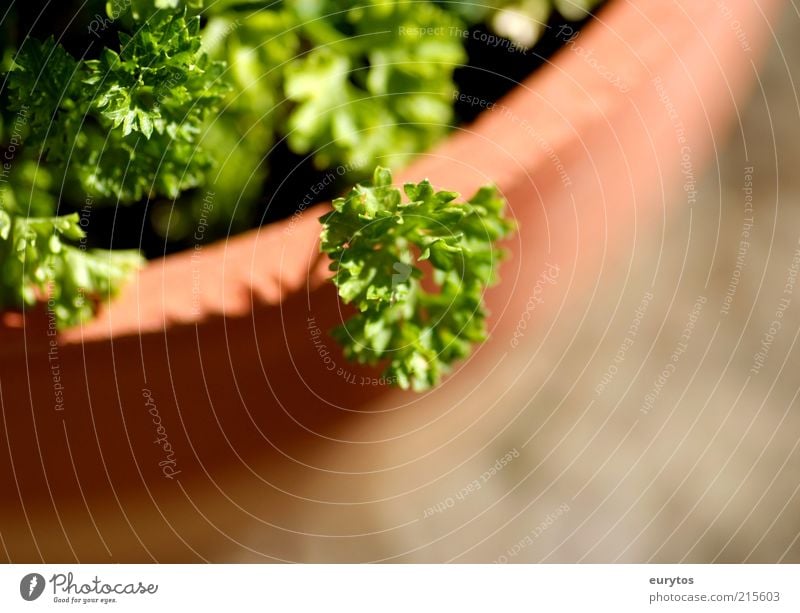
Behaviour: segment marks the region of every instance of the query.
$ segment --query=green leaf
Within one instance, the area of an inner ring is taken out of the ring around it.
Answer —
[[[445,134],[453,120],[453,71],[466,60],[462,39],[450,31],[463,25],[457,18],[430,2],[409,2],[405,0],[366,0],[353,6],[334,0],[320,0],[315,2],[285,3],[310,51],[289,63],[285,71],[285,94],[294,104],[287,123],[288,144],[298,153],[312,153],[319,167],[343,164],[360,171],[388,158],[391,165],[398,165],[427,149]]]
[[[47,302],[52,311],[58,326],[63,327],[76,324],[93,316],[94,299],[104,300],[113,296],[143,261],[138,253],[130,251],[110,251],[88,250],[65,241],[80,241],[84,236],[77,214],[55,217],[30,217],[12,214],[0,207],[0,308],[17,308],[24,304],[32,305],[41,300]]]
[[[12,109],[27,113],[30,134],[25,144],[37,149],[83,191],[114,202],[128,203],[159,194],[176,197],[183,191],[202,185],[212,164],[212,156],[199,145],[199,137],[206,121],[216,113],[229,86],[222,78],[223,63],[210,61],[202,51],[198,17],[188,18],[164,10],[137,25],[132,35],[120,34],[120,52],[104,47],[97,59],[77,61],[51,38],[43,42],[28,38],[20,51],[15,69],[8,75]]]
[[[428,181],[403,186],[409,201],[402,202],[400,190],[393,186],[391,172],[379,166],[374,172],[372,185],[357,185],[346,196],[335,201],[333,211],[322,217],[321,250],[330,257],[334,283],[342,300],[356,305],[360,311],[331,333],[342,345],[347,358],[370,364],[387,361],[386,375],[404,389],[424,390],[436,384],[454,361],[468,356],[472,344],[486,338],[486,311],[483,304],[484,288],[496,281],[496,267],[504,253],[494,243],[511,232],[515,224],[504,217],[504,201],[494,186],[483,187],[469,202],[458,202],[458,193],[435,190]],[[425,281],[421,269],[413,264],[427,259],[433,269],[432,279]]]

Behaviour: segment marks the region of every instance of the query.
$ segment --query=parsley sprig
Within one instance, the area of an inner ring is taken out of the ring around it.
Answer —
[[[63,11],[78,13],[102,26],[103,36],[86,36],[89,46],[80,58],[75,37],[61,37],[72,53],[51,37],[40,42],[17,31],[15,7],[0,25],[0,152],[15,148],[9,176],[0,175],[0,309],[55,297],[60,325],[73,324],[92,315],[85,297],[112,294],[141,259],[133,253],[109,254],[80,248],[87,240],[71,212],[88,198],[96,205],[147,204],[156,230],[171,241],[190,241],[201,219],[210,240],[257,224],[265,183],[281,166],[282,142],[296,155],[312,157],[317,166],[358,181],[379,160],[397,167],[438,142],[453,123],[454,71],[467,60],[468,25],[503,18],[544,21],[553,9],[595,5],[597,1],[499,0],[472,5],[434,0],[276,0],[132,0],[105,3],[109,21],[82,11],[85,4],[65,0]],[[489,187],[460,204],[450,192],[435,192],[426,182],[406,187],[407,203],[380,170],[373,185],[355,189],[368,201],[359,210],[350,194],[326,223],[327,248],[339,266],[336,277],[343,299],[355,303],[361,312],[338,332],[351,357],[370,363],[386,359],[400,386],[421,389],[436,382],[449,364],[468,353],[472,343],[485,337],[485,314],[481,297],[500,254],[491,244],[511,228],[502,216],[502,199]],[[436,292],[421,280],[422,270],[429,270]],[[372,244],[371,254],[355,246]],[[213,191],[214,206],[205,204]]]
[[[13,214],[0,207],[0,309],[25,304],[31,306],[40,300],[45,300],[59,328],[74,325],[91,317],[98,300],[108,298],[117,293],[128,276],[142,264],[142,259],[136,251],[113,251],[87,248],[79,243],[84,237],[77,213],[56,217],[31,217]]]
[[[51,37],[44,41],[26,40],[15,61],[15,69],[8,74],[12,111],[26,110],[32,116],[25,145],[37,149],[44,160],[58,167],[87,192],[115,203],[132,203],[146,196],[164,195],[175,198],[184,190],[203,184],[210,167],[210,159],[197,144],[205,118],[217,111],[227,86],[220,78],[224,65],[219,62],[211,62],[201,50],[199,17],[186,19],[183,15],[161,13],[138,27],[132,35],[120,33],[120,52],[104,47],[99,59],[79,60],[73,57]]]
[[[495,243],[512,232],[515,224],[504,216],[505,201],[494,186],[484,186],[469,200],[460,203],[456,192],[435,190],[428,180],[404,185],[405,201],[399,189],[393,186],[391,171],[377,167],[371,185],[358,185],[345,196],[333,202],[333,211],[322,217],[321,248],[332,260],[333,281],[343,302],[356,305],[358,312],[332,332],[348,358],[369,364],[388,361],[385,376],[402,388],[421,391],[437,384],[453,362],[469,355],[473,344],[483,341],[487,337],[486,311],[483,298],[486,287],[495,282],[497,263],[505,254]]]

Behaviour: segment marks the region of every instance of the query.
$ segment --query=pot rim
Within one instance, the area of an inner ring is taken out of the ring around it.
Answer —
[[[314,292],[328,277],[326,260],[318,254],[319,226],[317,218],[330,208],[328,203],[320,203],[287,218],[222,240],[149,261],[123,288],[119,296],[100,306],[93,320],[57,333],[59,345],[85,344],[165,331],[176,326],[195,326],[219,317],[247,317],[256,306],[275,306],[298,291]],[[652,66],[647,66],[646,50],[653,45],[649,33],[631,29],[644,17],[649,21],[658,20],[659,30],[715,10],[711,2],[705,9],[691,2],[652,2],[639,5],[621,0],[608,0],[574,38],[566,43],[546,62],[489,109],[483,111],[473,124],[458,126],[432,150],[418,155],[411,164],[396,175],[396,183],[435,177],[444,166],[454,163],[452,152],[472,150],[471,159],[454,158],[470,168],[481,167],[484,143],[504,143],[509,125],[503,125],[503,113],[513,113],[524,119],[527,104],[558,104],[557,114],[566,121],[558,126],[536,126],[542,140],[556,153],[570,151],[595,124],[607,124],[630,110],[630,99],[645,88],[652,88]],[[25,326],[48,326],[43,304],[32,308],[0,313],[0,353],[17,352],[25,347]],[[506,193],[521,181],[533,183],[538,169],[553,162],[541,151],[525,156],[517,168],[496,168],[486,174]],[[623,54],[618,51],[607,61],[624,82],[624,90],[582,57],[574,41],[579,40],[580,49],[603,49],[624,40],[624,47],[635,52]],[[458,185],[441,185],[467,196],[480,185],[473,172]],[[564,99],[558,90],[566,85],[588,94],[584,100]],[[731,26],[721,21],[717,24],[711,21],[703,44]],[[187,287],[187,279],[203,278],[203,288]],[[164,299],[167,290],[171,290],[169,302]],[[664,58],[674,64],[674,54]],[[464,141],[472,142],[473,147],[464,147]],[[236,267],[249,264],[244,271]]]

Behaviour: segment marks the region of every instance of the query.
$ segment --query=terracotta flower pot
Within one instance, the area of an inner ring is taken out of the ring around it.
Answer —
[[[387,515],[398,492],[435,481],[437,460],[449,444],[469,445],[474,435],[467,426],[486,414],[496,421],[507,417],[497,400],[513,397],[516,374],[536,355],[529,329],[549,325],[566,292],[596,284],[603,270],[648,236],[648,223],[663,216],[664,193],[684,190],[691,206],[692,186],[754,77],[752,62],[759,59],[780,0],[726,0],[725,4],[687,0],[614,0],[549,63],[471,125],[459,127],[443,145],[422,156],[400,175],[399,180],[429,178],[435,184],[469,195],[481,184],[495,181],[508,199],[520,231],[507,245],[513,255],[502,265],[502,283],[487,293],[493,335],[437,389],[426,394],[403,393],[374,381],[381,373],[347,364],[326,332],[341,319],[341,307],[318,252],[320,204],[291,219],[209,246],[151,262],[121,296],[88,325],[56,335],[44,311],[7,315],[0,336],[0,401],[2,405],[0,480],[0,559],[23,562],[273,559],[302,559],[310,541],[324,541],[329,560],[361,559],[360,546],[380,536],[358,522],[358,506],[383,495]],[[263,547],[252,547],[247,537],[256,530]],[[746,41],[735,25],[746,24]]]

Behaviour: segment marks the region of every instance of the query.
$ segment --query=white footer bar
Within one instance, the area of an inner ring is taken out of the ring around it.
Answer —
[[[134,611],[223,610],[233,613],[256,611],[302,612],[309,611],[386,612],[429,611],[611,611],[615,613],[653,611],[764,612],[800,612],[800,566],[785,565],[373,565],[7,565],[0,568],[0,611]]]

